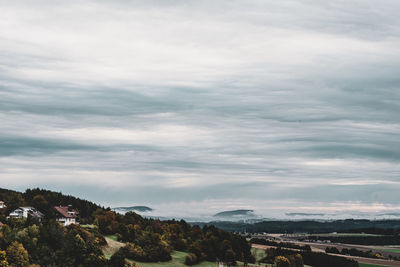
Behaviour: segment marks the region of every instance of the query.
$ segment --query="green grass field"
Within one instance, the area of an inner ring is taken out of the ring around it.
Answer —
[[[135,262],[138,267],[183,267],[188,267],[184,264],[186,255],[189,254],[185,252],[175,251],[171,252],[172,260],[167,262],[153,262],[149,263],[145,262],[141,262],[129,260],[131,262]],[[115,235],[105,236],[108,245],[103,250],[104,254],[108,260],[118,249],[124,245],[124,243],[118,242]],[[272,265],[263,263],[259,265],[258,261],[264,258],[266,255],[264,249],[252,248],[252,253],[256,259],[256,264],[248,264],[248,267],[272,267]],[[193,266],[200,267],[218,267],[218,264],[215,262],[210,262],[204,261],[200,263]],[[243,262],[238,262],[238,267],[244,266]],[[306,265],[305,265],[305,267],[311,267]]]
[[[154,267],[158,266],[165,267],[171,267],[175,266],[179,267],[188,266],[184,264],[185,258],[188,253],[176,251],[171,252],[172,260],[168,262],[161,262],[151,263],[134,261],[128,260],[131,262],[135,262],[138,267]],[[103,247],[103,252],[106,258],[108,259],[120,248],[126,244],[118,242],[115,235],[110,235],[105,237],[108,245],[104,249]],[[215,262],[205,262],[200,263],[194,266],[201,267],[215,267],[219,265]]]
[[[363,263],[359,263],[359,267],[388,267],[386,266],[381,265],[367,264]]]
[[[187,253],[183,252],[175,251],[171,252],[172,260],[168,262],[147,263],[135,261],[131,261],[131,262],[135,262],[138,267],[160,267],[158,266],[165,267],[188,267],[184,263]],[[193,266],[200,267],[216,267],[219,265],[215,262],[202,262]]]
[[[256,261],[257,262],[261,260],[262,259],[268,255],[266,254],[265,250],[257,248],[251,248],[252,255],[255,257]]]
[[[115,235],[108,235],[110,236],[105,236],[108,238],[115,241],[119,241],[117,240],[117,236]]]
[[[380,249],[380,251],[391,252],[396,253],[400,253],[400,248],[389,248],[387,249]]]
[[[79,226],[82,226],[80,227],[87,228],[95,228],[96,226],[92,224],[84,224]]]
[[[270,264],[259,263],[260,260],[267,256],[267,255],[264,249],[256,248],[253,247],[251,250],[252,254],[255,258],[256,260],[256,264],[248,264],[249,267],[272,267],[272,265]],[[240,262],[238,262],[238,266],[244,266],[244,264]],[[312,266],[304,265],[304,267],[310,267]]]

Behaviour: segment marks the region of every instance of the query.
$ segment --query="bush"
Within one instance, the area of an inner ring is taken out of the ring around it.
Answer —
[[[336,254],[340,254],[339,250],[335,247],[326,247],[325,252],[328,253]]]
[[[198,257],[193,253],[189,253],[185,258],[185,264],[188,265],[193,265],[197,263],[198,263]]]
[[[274,262],[276,267],[290,267],[290,263],[288,259],[286,257],[282,256],[278,256],[276,257]]]
[[[109,261],[109,265],[112,267],[124,267],[125,265],[125,255],[121,249],[119,250],[113,254]]]

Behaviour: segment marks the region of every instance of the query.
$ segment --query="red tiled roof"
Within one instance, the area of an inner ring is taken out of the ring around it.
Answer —
[[[76,218],[78,213],[78,212],[73,209],[70,209],[69,211],[69,207],[65,206],[54,206],[55,210],[61,215],[66,218]],[[69,212],[74,212],[74,214],[70,214]]]

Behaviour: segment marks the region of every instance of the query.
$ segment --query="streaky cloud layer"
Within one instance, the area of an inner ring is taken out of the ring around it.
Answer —
[[[324,2],[307,1],[161,1],[42,1],[7,1],[0,3],[2,18],[0,25],[0,185],[20,190],[38,186],[86,197],[105,205],[118,206],[134,205],[177,206],[175,216],[191,215],[195,206],[202,215],[210,207],[211,212],[240,208],[253,209],[265,215],[289,212],[334,212],[346,209],[368,213],[395,212],[400,209],[398,194],[400,187],[400,32],[399,1],[391,0],[382,2],[361,0]]]

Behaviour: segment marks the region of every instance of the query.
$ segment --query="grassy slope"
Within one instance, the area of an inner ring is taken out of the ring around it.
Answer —
[[[184,267],[182,266],[188,267],[184,263],[187,253],[176,251],[171,252],[172,260],[168,262],[147,263],[143,262],[133,261],[130,262],[135,262],[138,267],[154,267],[158,266],[171,267],[175,266],[180,267]],[[105,236],[107,243],[107,247],[103,248],[103,252],[106,258],[108,259],[120,248],[124,246],[124,243],[118,242],[115,235],[111,235],[109,236]],[[194,266],[198,267],[213,267],[218,266],[216,262],[202,262]]]
[[[251,248],[251,251],[256,260],[257,263],[262,259],[266,257],[267,255],[265,251],[265,250],[257,248],[253,248],[255,247]]]
[[[158,266],[165,267],[188,267],[184,264],[185,258],[188,253],[184,252],[176,251],[171,252],[172,260],[167,262],[161,262],[151,263],[134,261],[128,260],[131,262],[135,262],[138,267],[160,267]],[[107,259],[108,259],[121,247],[126,244],[116,241],[116,235],[111,235],[109,236],[105,236],[108,246],[103,249],[103,252]],[[252,248],[252,253],[255,257],[257,262],[256,264],[249,264],[248,267],[271,267],[271,264],[258,264],[258,261],[266,256],[264,249]],[[209,262],[205,261],[193,266],[198,267],[218,267],[218,264],[215,262]],[[244,263],[238,262],[238,266],[243,266]],[[305,265],[305,267],[310,267],[306,265]],[[370,267],[368,266],[362,266],[365,267]]]
[[[379,249],[380,251],[391,252],[396,253],[400,253],[400,249],[398,248],[390,248],[386,249]]]
[[[116,241],[116,236],[105,236],[106,242],[107,242],[107,246],[103,248],[103,252],[106,258],[109,259],[115,252],[119,250],[119,248],[123,247],[126,244]]]
[[[251,250],[252,253],[256,260],[256,264],[248,264],[249,267],[259,267],[257,266],[265,267],[272,267],[272,265],[270,264],[259,263],[260,260],[267,256],[265,250],[258,248],[254,248],[254,246]],[[305,267],[309,267],[311,266],[305,265],[303,266]],[[238,266],[242,266],[240,262],[238,265]]]
[[[359,263],[359,267],[387,267],[382,265],[367,264],[363,263]]]
[[[159,267],[157,266],[166,267],[188,267],[184,263],[187,253],[178,251],[174,251],[172,253],[171,252],[172,260],[168,262],[147,263],[142,262],[132,261],[130,262],[135,262],[138,267]],[[193,266],[200,267],[215,267],[219,265],[215,262],[202,262]]]

